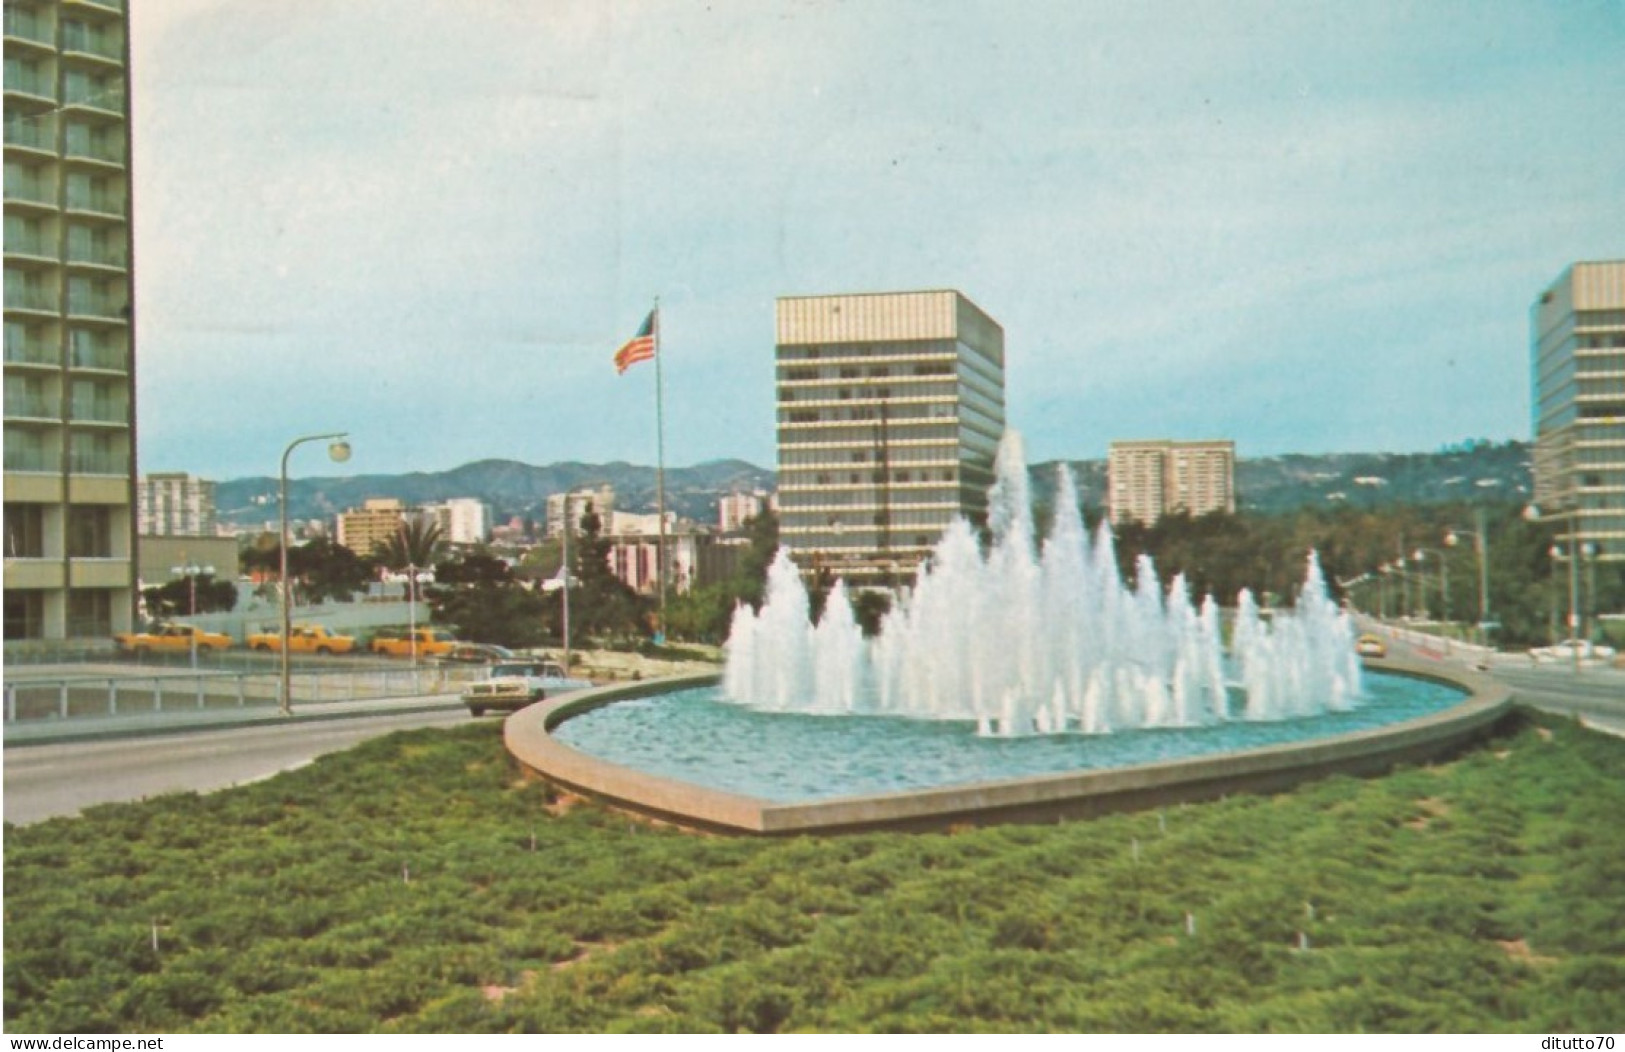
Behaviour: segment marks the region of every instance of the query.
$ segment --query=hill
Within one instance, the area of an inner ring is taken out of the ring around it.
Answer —
[[[1369,508],[1466,500],[1525,501],[1532,491],[1529,444],[1472,442],[1429,453],[1351,453],[1238,459],[1236,481],[1240,510],[1269,514],[1310,506],[1350,505]],[[577,487],[612,485],[622,510],[653,511],[656,499],[655,468],[618,462],[597,465],[571,461],[539,466],[491,458],[444,471],[290,479],[290,514],[297,519],[332,516],[369,498],[394,497],[409,505],[459,498],[477,498],[489,504],[498,523],[513,517],[543,519],[547,496]],[[733,490],[775,489],[776,473],[741,460],[720,460],[666,471],[667,506],[680,515],[703,523],[716,522],[718,500]],[[240,526],[260,526],[276,518],[276,479],[256,476],[219,483],[216,497],[221,520]],[[1106,460],[1070,460],[1086,506],[1099,511],[1106,498]],[[1042,502],[1052,500],[1058,461],[1031,466],[1035,496]]]
[[[1532,492],[1529,444],[1511,441],[1498,444],[1472,442],[1430,453],[1354,453],[1238,458],[1235,477],[1239,511],[1274,514],[1311,506],[1331,507],[1341,504],[1367,508],[1462,501],[1528,501]],[[1086,507],[1103,510],[1107,493],[1107,465],[1105,460],[1070,461]],[[1057,461],[1031,467],[1036,494],[1043,502],[1052,499]]]

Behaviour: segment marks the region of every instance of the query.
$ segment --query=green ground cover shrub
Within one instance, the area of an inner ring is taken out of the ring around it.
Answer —
[[[683,834],[590,805],[558,810],[547,788],[519,778],[492,724],[394,735],[262,783],[204,796],[180,794],[5,831],[4,1023],[11,1032],[182,1031],[1093,1031],[1608,1031],[1625,1027],[1625,880],[1625,743],[1552,720],[1521,723],[1452,761],[1365,780],[1334,776],[1292,791],[1058,825],[998,827],[941,834],[752,840]]]

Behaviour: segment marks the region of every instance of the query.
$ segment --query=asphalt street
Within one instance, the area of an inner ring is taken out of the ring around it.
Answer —
[[[307,764],[318,757],[397,730],[468,723],[471,717],[459,703],[426,698],[411,708],[368,712],[346,718],[311,719],[184,729],[158,735],[55,742],[4,749],[4,821],[25,824],[76,813],[95,804],[136,800],[170,792],[206,792],[259,780]]]

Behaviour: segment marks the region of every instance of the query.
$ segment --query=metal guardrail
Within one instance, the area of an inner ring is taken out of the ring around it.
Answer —
[[[87,675],[7,681],[4,686],[4,723],[129,715],[215,708],[274,707],[278,704],[279,674],[274,668],[253,672],[191,672],[182,670],[127,674]],[[422,666],[417,668],[299,671],[292,674],[292,703],[333,702],[456,692],[484,669]]]

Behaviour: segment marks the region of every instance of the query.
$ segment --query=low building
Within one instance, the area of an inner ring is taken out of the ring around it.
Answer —
[[[137,541],[137,558],[139,587],[143,589],[161,586],[171,581],[189,576],[208,576],[220,581],[235,581],[239,575],[241,566],[238,541],[231,537],[209,536],[140,536]]]

